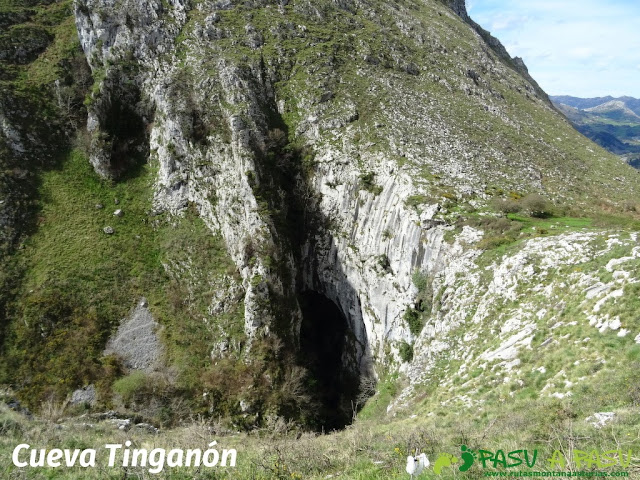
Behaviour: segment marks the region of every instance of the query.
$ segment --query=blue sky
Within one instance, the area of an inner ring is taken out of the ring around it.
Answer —
[[[519,56],[523,58],[531,74],[546,92],[552,95],[570,95],[583,97],[632,95],[640,99],[640,0],[467,0],[467,9],[471,17],[484,28],[500,39],[512,56]]]

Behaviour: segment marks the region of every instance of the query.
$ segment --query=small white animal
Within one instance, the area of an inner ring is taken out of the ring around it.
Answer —
[[[429,467],[430,463],[428,457],[423,453],[415,456],[408,456],[407,461],[406,472],[411,475],[412,480],[414,476],[419,476],[425,468]]]

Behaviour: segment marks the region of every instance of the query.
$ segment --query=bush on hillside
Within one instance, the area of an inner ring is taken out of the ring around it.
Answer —
[[[538,194],[529,194],[521,200],[521,204],[524,210],[528,212],[528,214],[534,217],[540,218],[544,218],[548,217],[552,215],[552,205],[550,201],[544,197]]]

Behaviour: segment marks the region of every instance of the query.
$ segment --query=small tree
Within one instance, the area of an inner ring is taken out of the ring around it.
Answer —
[[[543,218],[551,216],[552,212],[551,211],[552,206],[550,201],[544,197],[538,194],[531,194],[522,199],[522,205],[529,214],[534,217]]]
[[[516,200],[511,198],[505,199],[499,198],[495,198],[491,203],[494,208],[499,211],[505,214],[516,213],[520,212],[522,209],[522,205]]]

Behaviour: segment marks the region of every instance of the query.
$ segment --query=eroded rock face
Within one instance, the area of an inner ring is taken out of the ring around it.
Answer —
[[[317,104],[311,94],[285,99],[274,85],[291,73],[285,56],[272,57],[268,65],[257,59],[238,60],[223,52],[216,42],[233,34],[218,14],[235,5],[201,4],[188,26],[188,4],[173,2],[167,11],[160,3],[128,2],[126,10],[105,1],[76,1],[77,25],[82,46],[93,69],[104,77],[90,107],[89,128],[94,140],[91,160],[97,172],[108,177],[115,171],[114,144],[120,142],[125,153],[134,148],[111,131],[108,120],[126,85],[127,91],[139,92],[134,101],[121,102],[136,110],[141,118],[134,130],[150,127],[149,152],[159,166],[154,205],[157,210],[179,214],[190,202],[195,204],[212,229],[221,231],[244,281],[246,333],[252,337],[259,330],[269,331],[275,319],[274,304],[287,304],[291,335],[296,339],[300,316],[296,295],[305,290],[318,291],[340,306],[358,343],[358,364],[369,363],[370,350],[381,350],[383,339],[404,337],[399,315],[412,297],[410,275],[414,269],[435,268],[443,231],[437,228],[424,229],[431,217],[406,210],[403,202],[415,191],[407,173],[397,171],[394,162],[364,154],[380,181],[383,193],[361,189],[361,177],[369,172],[354,162],[353,143],[339,149],[325,143],[329,129],[345,129],[360,117],[355,101],[331,102],[335,95],[326,89]],[[308,144],[311,153],[288,153],[290,162],[317,161],[315,169],[303,171],[299,165],[275,165],[292,137]],[[273,24],[277,35],[305,38],[305,30],[280,21]],[[249,24],[242,34],[249,38],[248,49],[260,48],[255,27]],[[186,75],[175,49],[184,47],[194,73]],[[283,121],[291,109],[309,114],[291,126]],[[382,255],[390,260],[386,272],[376,268]],[[279,145],[269,136],[279,131],[286,139]],[[187,40],[178,45],[177,37],[182,28]],[[289,235],[288,228],[302,229],[302,235]],[[281,211],[277,219],[263,208]],[[393,231],[393,236],[382,242],[383,232]],[[327,187],[338,178],[341,185]],[[279,269],[265,264],[275,262]]]

